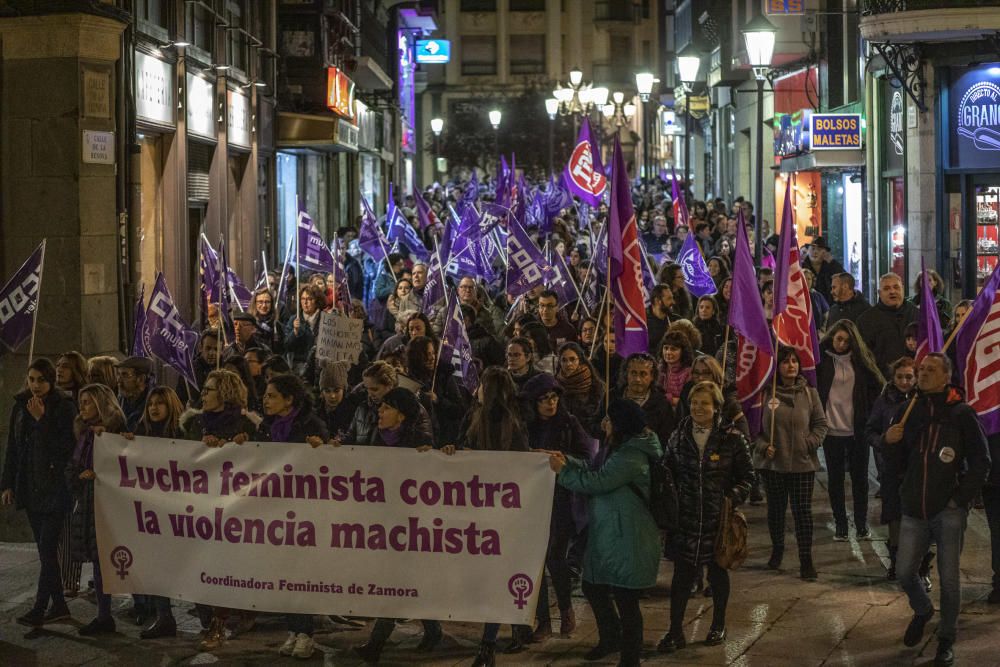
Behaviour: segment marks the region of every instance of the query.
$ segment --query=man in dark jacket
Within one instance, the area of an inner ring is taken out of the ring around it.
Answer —
[[[917,320],[918,309],[904,300],[903,282],[895,273],[889,273],[882,276],[879,283],[879,303],[861,314],[856,323],[863,339],[871,351],[884,375],[888,375],[889,364],[906,354],[905,333],[906,326]]]
[[[176,389],[177,394],[183,404],[193,407],[200,408],[200,391],[209,372],[215,370],[220,350],[220,332],[216,329],[204,329],[201,334],[199,345],[199,354],[195,359],[193,364],[197,386],[191,388],[183,377],[179,378]]]
[[[646,310],[647,318],[648,348],[651,353],[658,349],[658,345],[670,324],[673,314],[671,310],[674,304],[674,296],[669,286],[664,284],[657,284],[653,288],[650,300],[650,305]]]
[[[646,424],[659,438],[661,442],[668,442],[676,424],[676,417],[673,408],[657,385],[657,365],[653,357],[644,353],[635,353],[626,358],[623,363],[625,368],[624,375],[625,383],[617,397],[634,401],[641,407],[646,418]]]
[[[830,327],[839,320],[846,319],[856,324],[860,315],[872,307],[860,292],[855,290],[855,279],[852,274],[844,272],[833,276],[831,283],[831,294],[833,302],[827,316],[826,327]]]
[[[805,263],[804,268],[810,268],[816,276],[815,288],[828,302],[831,298],[831,285],[833,276],[844,272],[843,266],[833,258],[828,243],[820,236],[815,238],[810,246],[810,259]]]
[[[905,646],[916,646],[922,639],[925,625],[934,614],[934,607],[918,574],[918,569],[932,539],[938,546],[938,567],[941,595],[941,621],[937,632],[939,640],[934,665],[952,665],[954,660],[953,647],[961,601],[960,556],[968,511],[989,475],[990,459],[986,438],[976,414],[966,402],[960,390],[948,384],[952,370],[950,360],[942,353],[930,353],[921,362],[918,373],[919,396],[908,419],[890,427],[885,434],[886,455],[895,458],[899,469],[905,469],[900,492],[903,512],[897,561],[898,578],[915,613],[904,635]]]
[[[126,419],[125,427],[128,432],[135,432],[139,422],[145,410],[146,402],[149,392],[152,388],[151,377],[153,368],[151,360],[140,357],[130,357],[116,365],[116,372],[118,388],[118,399]]]

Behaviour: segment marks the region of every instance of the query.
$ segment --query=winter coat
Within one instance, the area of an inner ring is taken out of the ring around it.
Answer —
[[[854,437],[860,441],[864,436],[870,410],[883,388],[883,384],[852,352],[851,359],[851,365],[854,371],[853,406]],[[827,406],[831,387],[835,379],[835,360],[831,357],[829,352],[825,351],[821,354],[820,362],[816,370],[817,376],[817,389],[822,406]]]
[[[890,382],[874,402],[865,427],[865,438],[868,444],[883,459],[879,478],[882,504],[880,520],[883,525],[895,520],[901,519],[902,511],[899,492],[903,476],[903,470],[899,469],[894,458],[885,456],[888,446],[884,441],[883,436],[902,406],[908,403],[912,394],[903,394]]]
[[[884,375],[889,376],[889,364],[906,355],[905,338],[905,329],[909,324],[917,321],[918,311],[915,305],[904,301],[899,308],[891,308],[880,301],[876,305],[863,312],[858,318],[856,324],[863,339],[871,351]]]
[[[720,416],[722,424],[730,424],[738,430],[748,442],[752,442],[749,424],[741,404],[737,398],[735,388],[730,386],[723,390],[723,404]],[[690,416],[690,409],[689,402],[690,392],[695,383],[689,380],[685,385],[680,395],[680,400],[676,410],[678,423]]]
[[[731,498],[734,506],[741,504],[749,495],[754,479],[754,471],[747,440],[730,424],[717,424],[713,429],[701,455],[693,436],[693,422],[689,416],[681,422],[665,449],[665,461],[671,472],[678,494],[679,522],[678,529],[667,538],[665,554],[674,560],[696,565],[703,565],[714,561],[714,548],[725,496]]]
[[[69,530],[70,553],[73,561],[80,562],[96,562],[99,557],[96,534],[94,494],[94,480],[79,479],[80,474],[89,468],[87,461],[96,445],[96,436],[88,426],[74,444],[76,449],[64,469],[65,480],[73,498],[73,508],[70,515]],[[125,425],[116,418],[114,422],[105,425],[105,433],[120,433]]]
[[[318,404],[317,415],[324,421],[331,436],[335,437],[339,434],[346,433],[349,429],[359,403],[357,395],[345,389],[345,395],[339,404],[332,410],[328,409],[321,396]],[[360,400],[366,400],[362,396]]]
[[[182,425],[185,435],[185,439],[193,441],[202,441],[204,437],[210,435],[225,441],[230,441],[237,435],[244,434],[251,438],[257,430],[257,424],[247,416],[240,411],[230,410],[220,416],[210,427],[206,426],[207,416],[202,412],[192,415],[186,420],[182,420]]]
[[[503,347],[490,331],[481,325],[477,321],[469,327],[467,333],[471,344],[473,357],[479,360],[484,368],[492,365],[501,366],[505,364],[505,351]]]
[[[919,519],[930,519],[943,510],[951,500],[967,510],[987,480],[991,463],[987,440],[975,411],[964,400],[964,396],[960,389],[949,385],[944,391],[919,397],[905,425],[903,438],[899,443],[885,445],[886,458],[904,473],[900,491],[903,515]],[[900,405],[895,422],[900,421],[905,408]]]
[[[211,365],[199,354],[196,357],[193,363],[195,378],[197,383],[195,387],[190,387],[189,383],[182,377],[179,378],[176,386],[176,392],[181,402],[185,406],[189,404],[195,407],[200,407],[201,403],[201,398],[199,392],[200,388],[204,386],[204,383],[208,375],[215,367]]]
[[[816,472],[819,468],[817,452],[825,437],[828,429],[826,417],[817,391],[808,385],[803,377],[799,376],[791,387],[786,387],[779,381],[776,390],[776,397],[780,403],[774,412],[765,404],[762,417],[762,430],[757,439],[754,455],[754,464],[757,469],[786,473]],[[774,444],[776,451],[774,458],[767,458],[766,453],[770,440],[772,415],[775,415]]]
[[[859,316],[872,307],[860,292],[855,291],[854,295],[850,300],[842,302],[833,301],[827,314],[826,327],[829,328],[838,321],[842,319],[846,319],[854,323],[857,323]]]
[[[677,417],[675,409],[667,400],[660,389],[655,384],[651,388],[649,396],[645,403],[641,406],[646,419],[646,426],[657,435],[661,443],[668,442],[677,424]],[[623,392],[618,392],[617,397],[626,398]]]
[[[385,444],[379,433],[378,424],[378,405],[372,403],[366,396],[364,387],[360,386],[352,394],[352,398],[359,394],[361,399],[357,404],[352,421],[341,442],[346,445],[361,445],[384,446]],[[432,420],[426,409],[422,406],[420,418],[412,421],[406,420],[402,426],[403,432],[399,447],[414,447],[434,443]]]
[[[152,383],[148,382],[145,390],[140,396],[134,399],[129,399],[120,393],[118,396],[119,403],[125,416],[125,429],[130,432],[134,432],[145,411],[146,403],[149,394],[153,387]]]
[[[429,394],[432,388],[432,382],[430,378],[421,381],[422,389],[419,395],[429,414],[435,436],[434,440],[438,442],[453,442],[459,437],[459,430],[463,417],[467,413],[470,401],[468,394],[455,377],[455,366],[442,355],[436,370],[436,378],[433,382],[433,391],[437,398],[435,402],[430,401]]]
[[[590,470],[585,461],[567,457],[567,463],[557,476],[557,482],[568,490],[590,496],[588,518],[588,539],[583,561],[583,579],[590,583],[632,589],[650,588],[656,583],[660,554],[660,538],[658,529],[647,506],[650,484],[650,459],[657,459],[663,454],[657,435],[647,430],[614,448],[600,470]],[[641,499],[632,487],[637,487],[645,497]]]
[[[321,314],[317,311],[312,318],[304,314],[300,314],[300,322],[297,334],[294,327],[295,317],[293,316],[286,322],[284,330],[285,352],[287,358],[293,369],[297,366],[302,366],[306,363],[309,353],[315,346]],[[317,330],[313,331],[315,326]]]
[[[600,424],[606,412],[604,403],[605,393],[603,381],[593,372],[590,389],[585,395],[579,396],[572,395],[564,389],[563,394],[560,398],[560,404],[566,411],[577,419],[589,436],[599,439],[603,438],[603,433],[600,428]],[[558,382],[559,376],[556,376]]]
[[[940,324],[943,330],[948,330],[953,316],[953,309],[949,300],[942,295],[934,295],[935,304],[937,308]],[[918,292],[907,301],[919,309],[921,301],[921,294]]]
[[[406,419],[400,427],[401,433],[397,443],[390,445],[383,439],[382,432],[376,427],[371,433],[371,440],[366,443],[357,443],[375,446],[392,446],[398,448],[408,448],[412,449],[427,445],[435,446],[436,442],[431,425],[431,420],[422,409],[420,416],[414,420]]]
[[[9,425],[3,472],[0,478],[0,490],[12,490],[16,508],[41,513],[66,512],[70,506],[70,494],[66,484],[64,472],[75,445],[73,430],[76,407],[69,395],[53,388],[44,399],[44,415],[37,422],[27,410],[27,402],[33,395],[27,390],[15,395]]]
[[[326,441],[330,438],[325,422],[310,408],[305,408],[300,411],[293,421],[292,427],[287,437],[279,442],[298,443],[304,443],[308,437],[317,436]],[[261,442],[278,442],[271,436],[271,428],[276,418],[272,415],[264,418],[258,428],[254,439]]]
[[[701,352],[707,355],[714,356],[724,342],[725,328],[719,321],[715,319],[705,320],[697,317],[693,323],[701,335],[702,339]]]

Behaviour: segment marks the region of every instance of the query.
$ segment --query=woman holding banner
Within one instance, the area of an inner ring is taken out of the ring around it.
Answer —
[[[65,472],[68,484],[76,501],[71,520],[71,551],[76,560],[93,563],[94,579],[98,613],[97,617],[87,624],[79,628],[78,632],[82,637],[115,632],[116,625],[111,613],[111,596],[104,593],[100,559],[97,545],[95,520],[93,454],[95,437],[104,432],[119,433],[124,429],[125,418],[117,399],[110,389],[102,385],[87,385],[80,390],[78,400],[78,412],[74,425],[77,444]]]
[[[257,432],[255,439],[261,442],[288,443],[307,443],[314,447],[321,445],[329,438],[325,423],[312,411],[311,401],[304,384],[298,377],[290,374],[280,374],[271,378],[267,385],[263,398],[265,416]],[[315,649],[313,637],[314,627],[313,616],[306,614],[287,614],[288,636],[278,651],[280,655],[306,659],[311,657]]]
[[[27,613],[17,618],[17,623],[34,627],[66,618],[70,615],[64,597],[58,557],[60,534],[64,532],[65,518],[70,507],[70,496],[63,473],[73,449],[75,408],[69,395],[56,389],[57,371],[48,359],[41,357],[30,363],[24,390],[15,395],[10,417],[7,446],[0,486],[0,497],[3,505],[13,504],[26,511],[36,544],[41,565],[34,604]],[[66,559],[73,561],[71,552]]]
[[[610,404],[604,426],[610,453],[602,468],[591,471],[586,462],[558,452],[550,452],[550,466],[558,474],[556,482],[568,490],[590,496],[588,524],[588,541],[584,557],[583,591],[593,610],[599,633],[599,643],[584,658],[588,660],[598,660],[620,651],[620,665],[627,667],[639,666],[642,648],[643,624],[639,601],[640,592],[655,585],[660,557],[659,532],[647,505],[650,492],[650,459],[659,459],[663,452],[658,437],[646,427],[642,407],[627,399],[615,399]]]

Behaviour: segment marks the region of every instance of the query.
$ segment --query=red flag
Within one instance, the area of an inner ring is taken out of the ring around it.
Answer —
[[[608,227],[608,251],[610,268],[609,285],[613,296],[616,348],[618,353],[623,357],[633,353],[647,351],[649,343],[643,289],[641,255],[635,214],[631,198],[631,191],[619,140],[616,134],[613,157],[611,184],[611,200]]]
[[[774,311],[772,326],[778,343],[795,349],[801,361],[801,372],[814,379],[818,356],[817,342],[810,290],[801,266],[791,201],[791,179],[789,176],[784,204],[774,285]]]

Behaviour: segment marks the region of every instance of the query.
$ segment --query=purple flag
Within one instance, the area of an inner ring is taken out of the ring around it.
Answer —
[[[563,257],[550,246],[549,251],[550,258],[549,259],[552,270],[551,278],[546,281],[546,285],[557,294],[560,305],[564,305],[578,299],[576,288],[570,276],[570,272]]]
[[[26,340],[30,338],[34,325],[41,283],[41,273],[44,256],[45,241],[40,245],[3,287],[0,291],[0,341],[13,352]]]
[[[648,301],[657,282],[651,268],[649,258],[643,247],[640,245],[640,255],[642,266],[642,282],[645,295],[644,300]]]
[[[483,203],[481,213],[478,220],[479,233],[484,236],[490,233],[505,220],[510,212],[508,208],[498,204],[488,203]]]
[[[386,239],[394,243],[399,242],[404,244],[411,254],[422,260],[427,261],[430,255],[416,231],[409,223],[395,204],[392,184],[390,184],[387,211],[387,232]]]
[[[449,344],[454,350],[453,362],[456,367],[461,369],[461,375],[463,384],[470,393],[475,393],[479,385],[478,370],[473,360],[472,349],[461,312],[460,304],[457,294],[452,297],[442,337],[442,349]]]
[[[433,227],[436,222],[436,217],[422,194],[418,191],[413,195],[416,203],[417,215],[420,228],[422,230]]]
[[[508,262],[506,279],[507,283],[506,291],[509,295],[516,297],[526,293],[552,276],[552,268],[516,218],[510,217],[508,221],[509,233],[507,243],[507,254]]]
[[[457,276],[469,276],[480,277],[481,263],[478,259],[479,253],[477,249],[480,244],[479,216],[473,207],[468,207],[462,213],[461,223],[457,226],[450,244],[448,262],[448,273]]]
[[[1000,331],[1000,264],[998,264],[978,295],[966,316],[960,324],[955,338],[958,373],[966,393],[966,401],[976,412],[987,436],[1000,432],[1000,358],[996,353],[996,341]]]
[[[193,364],[199,336],[182,318],[172,299],[163,274],[159,273],[150,299],[143,330],[143,342],[146,349],[155,357],[176,370],[193,387],[198,387]]]
[[[219,303],[222,298],[220,294],[220,286],[222,282],[220,274],[220,267],[221,263],[219,255],[211,245],[206,236],[202,234],[200,240],[201,248],[199,265],[201,282],[201,289],[204,301],[211,303]]]
[[[550,175],[549,186],[545,193],[544,204],[546,214],[551,217],[558,216],[562,210],[572,208],[573,204],[572,197],[566,189],[559,184],[554,175]]]
[[[334,268],[334,260],[331,252],[320,234],[311,218],[304,209],[300,209],[297,218],[298,245],[297,249],[299,266],[308,270],[326,273],[332,273]]]
[[[606,222],[598,232],[594,245],[592,263],[592,268],[600,277],[606,277],[607,269],[607,236],[608,226]]]
[[[506,205],[509,194],[509,182],[511,171],[504,155],[500,155],[495,195],[494,199],[498,204]]]
[[[690,226],[690,219],[686,203],[684,196],[680,192],[678,186],[678,181],[673,166],[671,166],[671,175],[672,193],[673,205],[672,203],[675,230],[679,224],[689,228]],[[689,237],[694,235],[694,230],[690,229]]]
[[[134,325],[133,342],[131,356],[148,358],[151,356],[144,343],[143,333],[145,325],[146,315],[144,291],[144,283],[140,289],[140,293],[136,301],[134,308]]]
[[[930,284],[929,274],[925,270],[923,256],[921,262],[921,299],[919,309],[917,336],[917,348],[915,352],[915,362],[918,367],[925,356],[929,353],[936,353],[941,351],[944,345],[944,341],[936,303]]]
[[[690,293],[698,298],[716,293],[717,289],[698,244],[693,233],[689,233],[686,237],[678,256],[677,262],[681,267],[686,287]]]
[[[439,252],[432,252],[428,267],[426,284],[425,284],[422,302],[422,310],[425,314],[431,312],[436,308],[437,304],[443,300],[445,296],[445,283]]]
[[[738,213],[738,223],[733,272],[732,292],[727,324],[737,332],[736,377],[736,387],[739,400],[746,401],[762,388],[770,377],[774,356],[774,349],[757,282],[742,209]]]
[[[649,345],[643,289],[641,278],[641,258],[642,250],[638,236],[638,228],[631,197],[631,189],[619,139],[616,134],[612,164],[611,191],[607,238],[607,243],[610,272],[608,283],[613,297],[616,347],[617,353],[624,357],[636,352],[647,352]]]
[[[387,258],[389,244],[378,225],[376,218],[363,194],[361,198],[363,209],[362,220],[359,232],[358,240],[361,247],[376,263],[380,264]]]
[[[576,143],[564,173],[566,182],[571,193],[579,198],[584,202],[592,206],[599,206],[607,184],[607,178],[601,163],[600,155],[591,137],[591,131],[589,121],[584,118]]]

